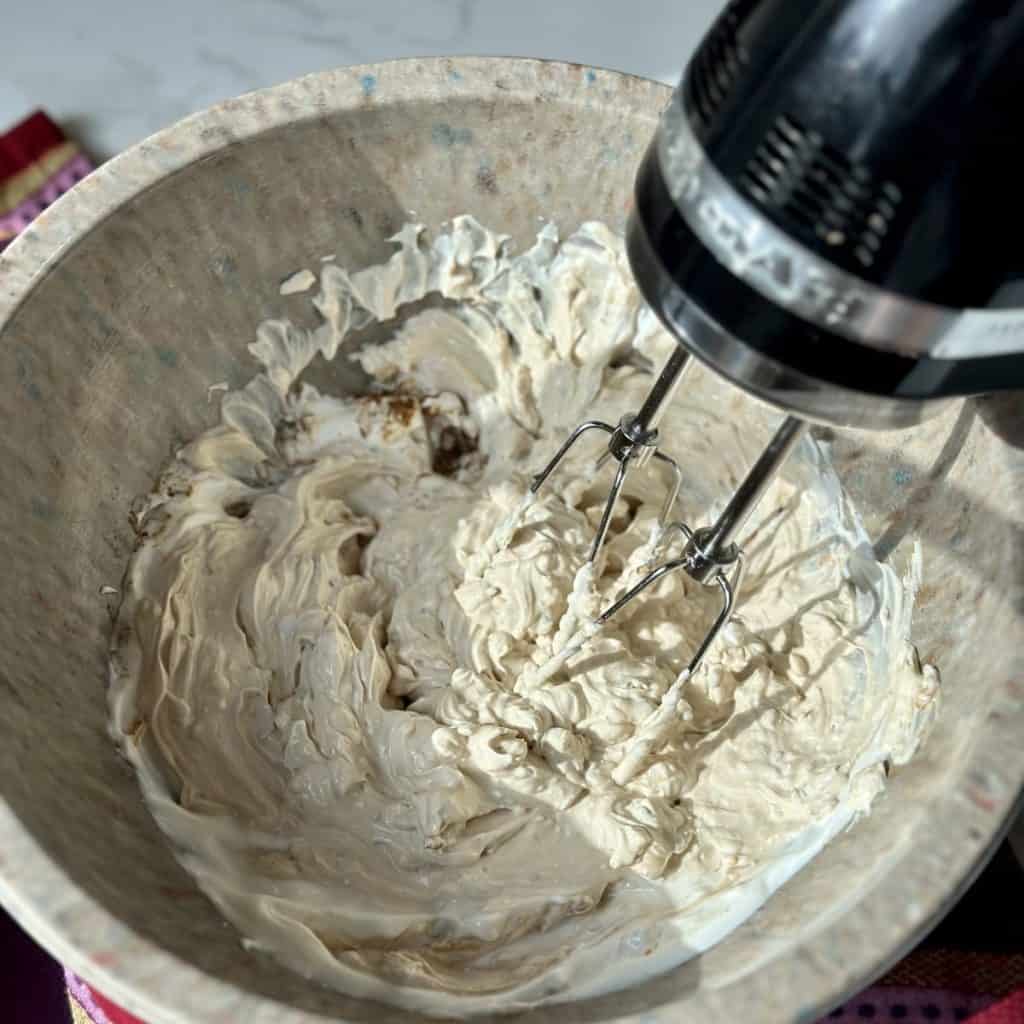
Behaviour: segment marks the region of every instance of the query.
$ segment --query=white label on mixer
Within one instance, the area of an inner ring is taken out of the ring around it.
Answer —
[[[931,354],[937,358],[957,358],[1004,355],[1024,352],[1024,310],[969,310],[961,314],[952,327],[935,345]]]

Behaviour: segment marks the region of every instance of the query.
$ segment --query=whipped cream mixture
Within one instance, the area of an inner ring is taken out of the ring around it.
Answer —
[[[526,500],[529,479],[578,421],[636,410],[673,344],[637,296],[619,238],[593,223],[561,242],[550,225],[523,254],[466,216],[436,235],[407,225],[389,262],[355,273],[324,263],[315,302],[324,322],[314,331],[277,321],[262,324],[251,350],[264,368],[243,390],[223,395],[221,423],[181,450],[147,503],[115,633],[111,697],[113,730],[137,772],[156,818],[203,889],[247,939],[308,976],[357,994],[448,1016],[576,998],[624,985],[681,962],[722,937],[872,803],[889,769],[912,755],[934,713],[938,673],[920,663],[907,638],[913,586],[876,561],[821,447],[806,439],[764,499],[745,536],[750,566],[735,618],[692,679],[679,676],[716,610],[718,594],[674,573],[597,632],[592,619],[666,547],[655,526],[667,483],[654,468],[633,473],[596,572],[581,572],[610,479],[592,471],[597,446],[583,446],[534,501]],[[695,369],[662,426],[685,474],[676,514],[694,525],[708,523],[777,423],[778,415]],[[366,397],[333,397],[300,379],[308,365],[354,356],[376,385]],[[390,340],[359,348],[360,334],[378,322],[394,327]]]

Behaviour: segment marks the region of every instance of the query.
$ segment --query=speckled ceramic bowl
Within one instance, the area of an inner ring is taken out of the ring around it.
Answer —
[[[282,278],[332,252],[352,269],[380,259],[411,208],[430,225],[465,211],[526,241],[544,215],[567,231],[593,217],[622,229],[637,163],[669,91],[661,85],[596,69],[526,60],[461,59],[410,61],[324,73],[232,101],[182,122],[111,161],[53,207],[0,260],[0,762],[0,894],[9,910],[62,961],[151,1024],[290,1024],[325,1020],[399,1021],[402,1014],[315,987],[267,959],[249,954],[176,862],[106,734],[106,654],[111,608],[100,588],[119,580],[134,539],[126,512],[176,445],[213,422],[209,383],[243,383],[256,369],[245,348],[259,319],[278,313],[300,318],[309,303],[277,294]],[[951,904],[1000,834],[1024,779],[1024,431],[1019,400],[969,403],[911,434],[837,436],[835,455],[882,554],[902,563],[915,537],[924,545],[925,578],[914,633],[923,654],[943,667],[944,705],[940,724],[919,759],[896,775],[871,817],[836,842],[714,951],[645,985],[597,1000],[525,1015],[531,1023],[584,1021],[809,1021],[884,969]]]

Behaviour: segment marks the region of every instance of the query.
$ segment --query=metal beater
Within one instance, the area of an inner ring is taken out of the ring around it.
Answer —
[[[629,471],[645,467],[653,458],[670,468],[673,478],[660,514],[661,538],[677,532],[683,543],[681,553],[658,564],[598,616],[596,626],[602,626],[642,592],[672,572],[682,569],[690,578],[707,587],[717,587],[721,592],[721,609],[688,663],[686,674],[691,676],[733,613],[744,573],[744,554],[736,540],[769,484],[803,433],[807,423],[794,416],[786,418],[713,524],[697,529],[672,517],[682,478],[677,461],[659,449],[660,438],[658,426],[692,359],[682,347],[675,349],[637,413],[624,415],[616,427],[600,420],[588,420],[577,426],[543,469],[532,478],[531,493],[536,494],[578,441],[593,430],[611,435],[605,452],[597,461],[597,470],[613,459],[618,465],[587,560],[594,563],[607,537],[612,516]]]

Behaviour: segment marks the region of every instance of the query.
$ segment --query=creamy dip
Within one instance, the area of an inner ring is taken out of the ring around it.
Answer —
[[[317,329],[265,322],[250,350],[264,368],[244,389],[223,395],[221,422],[181,450],[148,500],[117,623],[112,666],[112,726],[160,825],[199,884],[250,944],[331,986],[415,1009],[455,1015],[575,998],[626,985],[679,963],[717,941],[872,804],[889,768],[912,755],[934,713],[938,673],[920,662],[907,637],[914,585],[875,560],[823,449],[807,438],[759,506],[745,537],[750,564],[736,617],[693,677],[674,684],[716,610],[718,595],[675,573],[645,593],[551,672],[552,659],[671,543],[657,535],[657,515],[668,484],[655,467],[632,473],[596,571],[580,574],[610,480],[592,467],[599,446],[581,446],[533,502],[525,500],[530,478],[578,421],[636,410],[673,344],[638,297],[618,237],[592,223],[561,242],[551,225],[519,256],[505,239],[463,216],[437,235],[406,225],[389,262],[356,272],[320,265]],[[685,475],[675,515],[696,526],[708,523],[770,433],[779,416],[699,370],[689,375],[661,430]],[[378,387],[363,398],[325,394],[301,379],[318,357],[358,361]],[[359,332],[377,322],[393,324],[391,340],[359,349]]]

